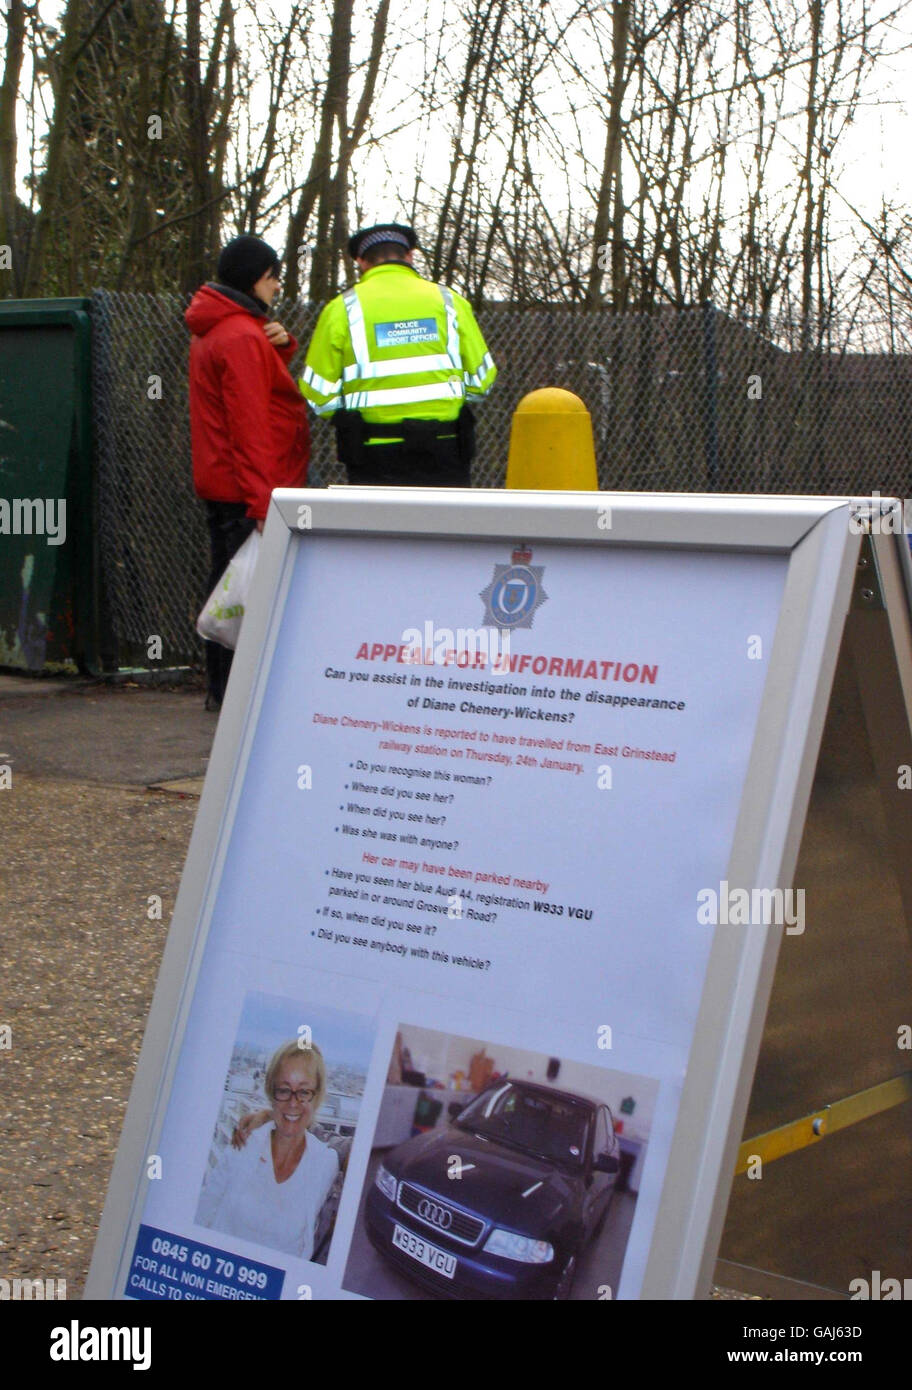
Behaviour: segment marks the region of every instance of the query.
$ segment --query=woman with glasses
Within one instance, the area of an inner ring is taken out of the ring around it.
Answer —
[[[264,1082],[272,1123],[251,1130],[241,1151],[229,1148],[205,1184],[197,1213],[198,1224],[307,1260],[312,1258],[317,1218],[339,1171],[337,1152],[310,1131],[326,1092],[326,1066],[321,1052],[315,1044],[303,1049],[297,1039],[279,1047],[267,1067]]]

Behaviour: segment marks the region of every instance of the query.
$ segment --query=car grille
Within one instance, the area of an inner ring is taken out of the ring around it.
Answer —
[[[398,1206],[430,1229],[466,1245],[476,1245],[486,1227],[483,1221],[454,1207],[437,1194],[425,1191],[404,1181],[400,1186],[397,1201]]]

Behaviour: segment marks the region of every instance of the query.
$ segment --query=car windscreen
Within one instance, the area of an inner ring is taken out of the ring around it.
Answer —
[[[456,1122],[459,1127],[563,1165],[580,1166],[584,1160],[590,1108],[565,1096],[544,1094],[508,1082],[485,1092],[463,1110]]]

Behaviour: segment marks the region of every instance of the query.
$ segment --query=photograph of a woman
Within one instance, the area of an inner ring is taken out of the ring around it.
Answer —
[[[315,1043],[303,1048],[298,1038],[281,1045],[271,1057],[262,1082],[271,1123],[260,1124],[261,1114],[256,1115],[257,1127],[245,1126],[246,1135],[241,1148],[228,1146],[205,1182],[196,1217],[198,1224],[307,1260],[312,1258],[318,1217],[340,1170],[338,1153],[311,1130],[326,1094],[327,1076],[323,1054]]]

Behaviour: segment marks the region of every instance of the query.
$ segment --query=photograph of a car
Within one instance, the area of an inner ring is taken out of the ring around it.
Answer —
[[[411,1138],[383,1156],[366,1201],[366,1228],[373,1246],[411,1278],[448,1297],[514,1299],[560,1299],[569,1296],[580,1255],[606,1219],[620,1168],[619,1149],[610,1108],[596,1099],[550,1087],[511,1079],[493,1082],[443,1128]]]
[[[378,1300],[591,1300],[636,1297],[639,1192],[649,1170],[647,1156],[659,1089],[658,1078],[605,1065],[607,1058],[549,1054],[500,1037],[481,1038],[400,1018],[389,1038],[386,1073],[350,1232],[342,1284],[346,1292]],[[625,1292],[629,1248],[629,1289]]]

